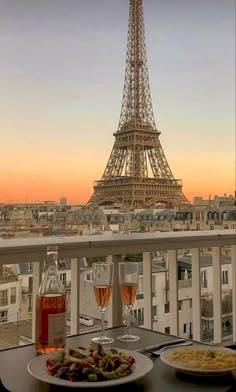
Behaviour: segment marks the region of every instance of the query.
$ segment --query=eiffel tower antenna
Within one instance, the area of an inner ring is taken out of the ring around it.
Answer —
[[[114,135],[115,141],[106,167],[101,180],[94,183],[94,193],[87,205],[114,206],[120,207],[143,208],[154,207],[159,204],[163,204],[169,207],[189,205],[190,204],[182,192],[182,181],[175,179],[169,166],[159,139],[160,132],[157,130],[153,113],[149,81],[145,37],[143,6],[143,0],[130,0],[129,11],[129,22],[125,78],[122,104],[118,130]]]

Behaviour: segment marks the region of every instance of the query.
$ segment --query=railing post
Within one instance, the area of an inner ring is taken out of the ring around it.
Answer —
[[[148,329],[153,329],[153,325],[152,304],[152,257],[150,252],[144,252],[143,255],[143,271],[144,293],[144,327]]]
[[[33,303],[32,310],[32,342],[35,342],[35,337],[36,317],[36,298],[38,294],[41,281],[42,277],[42,263],[38,262],[34,262],[33,265],[33,276],[32,295],[32,305]]]
[[[231,248],[231,253],[232,271],[232,305],[233,323],[233,341],[236,342],[236,245],[232,245]]]
[[[71,261],[71,334],[74,335],[79,333],[80,325],[80,272],[80,264],[79,259],[76,258],[72,258]]]
[[[200,253],[199,248],[196,248],[191,250],[192,254],[192,316],[193,324],[192,322],[193,328],[193,339],[199,341],[201,341],[201,294],[200,273]]]
[[[114,274],[113,287],[111,299],[111,303],[108,309],[108,327],[112,327],[121,326],[123,323],[123,305],[120,293],[118,267],[119,269],[119,262],[123,260],[121,255],[115,255],[113,256],[108,256],[108,261],[113,261],[114,263]]]
[[[170,330],[171,334],[178,336],[179,332],[179,322],[178,301],[178,267],[177,254],[177,250],[169,250],[168,253],[168,257],[169,279],[169,285],[170,307]]]
[[[213,305],[214,327],[214,343],[221,343],[222,341],[222,297],[221,276],[221,261],[220,257],[221,253],[220,251],[220,247],[214,247],[213,250]]]

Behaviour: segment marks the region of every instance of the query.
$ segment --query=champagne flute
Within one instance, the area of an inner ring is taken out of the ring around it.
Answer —
[[[111,343],[115,340],[104,335],[104,318],[106,309],[107,309],[112,290],[114,270],[114,264],[110,262],[106,262],[102,263],[93,263],[93,280],[94,292],[97,304],[99,309],[101,313],[101,332],[100,336],[92,339],[93,342],[99,344],[107,344]]]
[[[124,342],[130,342],[139,341],[140,337],[132,335],[131,332],[130,320],[131,310],[135,301],[137,292],[139,272],[139,262],[119,262],[119,278],[120,290],[123,303],[126,311],[127,317],[127,334],[118,337],[117,339]]]

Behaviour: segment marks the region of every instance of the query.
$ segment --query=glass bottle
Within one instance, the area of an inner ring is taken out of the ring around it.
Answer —
[[[56,246],[47,247],[46,265],[45,274],[40,286],[36,301],[36,321],[35,342],[36,350],[38,354],[48,353],[61,350],[65,347],[66,331],[66,294],[62,283],[59,277],[57,265],[58,254],[58,250]]]

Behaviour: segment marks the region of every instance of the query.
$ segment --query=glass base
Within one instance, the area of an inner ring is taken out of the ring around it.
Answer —
[[[141,337],[132,335],[126,334],[125,335],[117,337],[117,340],[124,342],[134,342],[140,340],[140,338]]]
[[[95,337],[91,339],[92,342],[98,344],[110,344],[114,342],[114,339],[109,337],[103,336],[99,336],[101,337]]]

